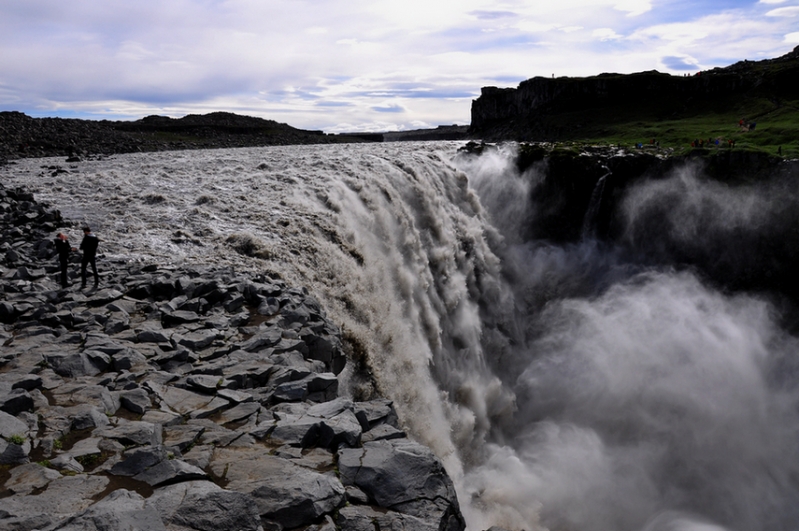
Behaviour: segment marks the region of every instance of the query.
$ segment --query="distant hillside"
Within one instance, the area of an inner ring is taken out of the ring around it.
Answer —
[[[459,125],[442,125],[431,129],[420,129],[404,131],[378,132],[348,133],[340,133],[346,136],[356,137],[371,142],[421,141],[458,140],[464,140],[468,138],[468,132],[469,126]]]
[[[570,141],[632,144],[656,141],[665,146],[687,147],[695,140],[724,140],[719,145],[728,145],[730,140],[771,151],[792,150],[799,155],[799,46],[781,58],[755,62],[743,61],[724,68],[717,68],[689,76],[670,75],[652,71],[626,75],[605,74],[584,78],[551,78],[537,77],[524,81],[516,88],[483,87],[479,98],[472,102],[470,136],[488,141],[507,140],[532,141]]]
[[[320,131],[301,130],[275,121],[223,112],[216,112],[204,115],[190,115],[177,119],[161,116],[150,116],[134,121],[102,121],[55,118],[32,118],[20,112],[0,112],[0,161],[27,157],[104,155],[116,153],[212,148],[355,142],[359,139],[337,135],[327,135]]]

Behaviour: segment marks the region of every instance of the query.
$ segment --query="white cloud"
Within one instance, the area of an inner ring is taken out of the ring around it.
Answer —
[[[766,16],[773,17],[794,17],[799,15],[799,6],[789,6],[791,7],[778,8],[770,11],[766,13]]]
[[[592,34],[594,37],[598,38],[603,41],[613,40],[617,40],[623,38],[622,36],[616,33],[613,29],[609,28],[600,28],[593,31]]]
[[[786,33],[784,40],[788,43],[799,43],[799,32],[795,32],[787,34]]]
[[[646,0],[622,0],[617,2],[613,9],[626,12],[628,16],[637,16],[643,14],[652,10],[652,5],[650,1]]]
[[[104,3],[97,0],[72,0],[68,5],[59,0],[0,0],[0,84],[0,110],[58,109],[139,117],[149,114],[226,110],[267,117],[309,129],[333,127],[340,123],[391,124],[404,128],[413,123],[468,123],[471,102],[483,85],[512,86],[532,76],[583,76],[606,72],[630,72],[653,69],[721,66],[740,60],[780,56],[796,34],[790,5],[778,6],[777,0],[766,0],[733,10],[716,3],[709,15],[704,4],[688,10],[676,23],[648,25],[672,5],[640,0],[561,0],[554,2],[519,0],[411,0],[401,3],[391,0],[296,0],[290,3],[273,0],[139,0],[134,3]],[[765,12],[781,12],[784,16],[765,16]]]

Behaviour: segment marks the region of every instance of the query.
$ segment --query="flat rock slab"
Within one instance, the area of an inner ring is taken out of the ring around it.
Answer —
[[[149,381],[147,384],[155,393],[162,403],[172,410],[182,415],[188,415],[203,409],[211,403],[216,397],[211,395],[194,392],[174,387],[159,385]]]
[[[92,306],[103,306],[123,297],[122,293],[114,289],[103,289],[94,294],[87,299],[86,303]]]
[[[193,388],[201,392],[209,394],[215,394],[221,379],[217,376],[205,375],[193,375],[186,378],[186,383]]]
[[[66,453],[67,453],[74,458],[101,454],[100,444],[103,439],[96,437],[91,437],[77,441]]]
[[[366,506],[348,506],[341,509],[338,513],[336,522],[339,528],[349,531],[378,531],[386,529],[400,529],[404,531],[439,531],[438,525],[424,521],[415,517],[392,511],[378,511]]]
[[[112,530],[127,531],[145,530],[150,531],[167,531],[158,512],[153,508],[146,505],[145,500],[140,494],[123,489],[117,489],[104,498],[62,524],[55,527],[52,531],[108,531]]]
[[[28,495],[16,496],[0,499],[0,511],[5,511],[12,517],[20,518],[47,515],[55,521],[65,518],[85,509],[92,503],[91,498],[103,492],[109,482],[108,478],[100,476],[75,475],[77,476],[64,476],[49,483],[45,491],[37,495]]]
[[[361,439],[363,443],[374,441],[385,440],[401,439],[406,437],[406,433],[388,424],[381,424],[362,434],[362,438]]]
[[[163,430],[163,437],[164,445],[170,447],[177,447],[181,452],[185,450],[196,443],[207,428],[204,426],[186,424],[186,425],[165,426]]]
[[[323,474],[301,467],[283,459],[269,455],[268,450],[260,449],[217,448],[215,452],[210,466],[212,473],[227,480],[227,489],[252,495],[255,499],[262,517],[277,523],[284,528],[294,528],[310,524],[344,504],[345,500],[345,490],[340,481],[332,474]]]
[[[51,392],[56,405],[66,407],[87,404],[95,406],[105,413],[110,414],[114,414],[120,406],[118,398],[114,397],[107,388],[99,385],[88,384],[77,382],[72,383],[66,383],[58,387]]]
[[[245,402],[220,413],[213,419],[222,424],[228,424],[226,423],[241,421],[260,411],[261,405],[256,402]]]
[[[46,486],[51,482],[62,477],[58,471],[47,468],[35,463],[24,464],[11,470],[10,479],[5,483],[5,487],[15,494],[29,494],[36,489],[41,489]]]
[[[206,473],[197,467],[178,459],[160,461],[161,462],[134,476],[135,480],[144,482],[152,486],[157,486],[184,481],[204,479],[208,477]]]
[[[218,336],[218,332],[214,330],[197,330],[199,331],[189,333],[182,336],[178,343],[194,351],[203,349],[211,345]]]
[[[257,504],[254,498],[247,494],[223,489],[210,481],[188,481],[181,483],[159,488],[147,500],[147,506],[156,509],[165,524],[201,531],[263,531]]]
[[[154,445],[162,443],[162,427],[159,425],[141,421],[129,421],[120,423],[117,427],[96,430],[94,433],[97,436],[117,440],[125,445]]]
[[[202,407],[194,410],[189,413],[189,418],[200,419],[210,417],[222,411],[231,407],[231,403],[223,398],[219,397],[215,397],[208,403]]]

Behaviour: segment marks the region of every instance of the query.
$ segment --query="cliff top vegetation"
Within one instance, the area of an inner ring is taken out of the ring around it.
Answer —
[[[604,74],[583,78],[530,78],[512,90],[485,86],[480,97],[473,102],[471,136],[491,141],[504,140],[571,142],[645,147],[654,145],[682,152],[696,147],[749,149],[792,158],[799,157],[799,46],[781,58],[760,61],[742,61],[729,66],[682,76],[676,76],[653,71],[630,74]]]

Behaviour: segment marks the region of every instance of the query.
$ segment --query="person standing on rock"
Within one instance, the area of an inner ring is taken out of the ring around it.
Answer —
[[[67,277],[67,273],[69,254],[72,251],[76,251],[76,248],[70,246],[67,236],[62,233],[58,233],[54,241],[56,250],[58,254],[60,265],[60,279],[62,287],[68,287]]]
[[[99,244],[99,238],[93,234],[90,227],[87,226],[83,227],[84,237],[80,245],[80,248],[83,252],[83,257],[81,263],[81,270],[82,288],[86,287],[87,268],[88,264],[91,264],[95,282],[94,283],[96,288],[99,283],[99,277],[96,265],[96,254]]]

